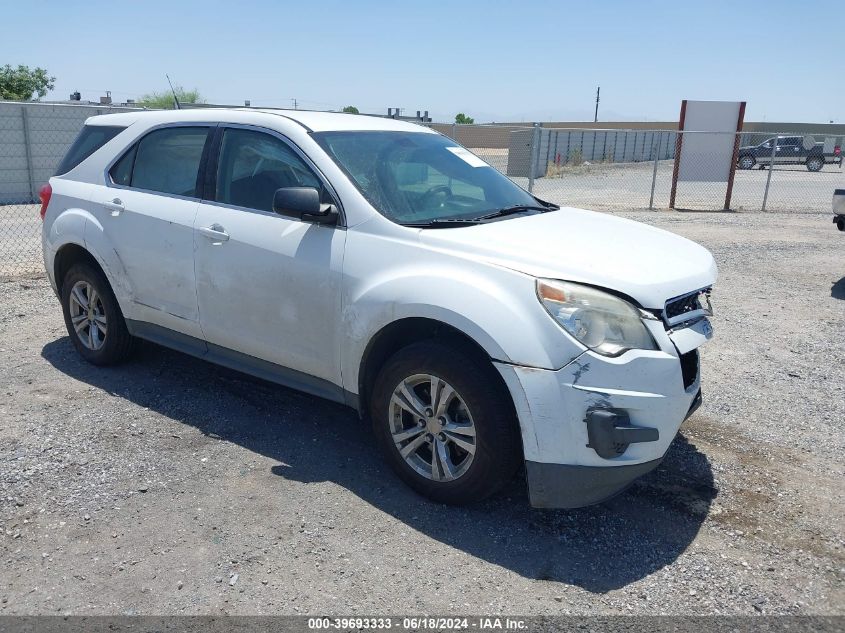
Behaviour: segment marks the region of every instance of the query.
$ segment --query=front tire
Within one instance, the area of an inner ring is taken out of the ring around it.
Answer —
[[[806,166],[809,172],[817,172],[821,170],[824,164],[824,160],[818,157],[810,157],[806,162]]]
[[[522,459],[521,440],[510,397],[490,364],[479,361],[459,343],[450,345],[431,340],[414,343],[400,350],[385,363],[375,382],[370,407],[374,432],[387,461],[402,480],[420,494],[437,502],[458,505],[474,502],[494,494],[512,479]]]
[[[62,284],[61,299],[66,328],[75,347],[83,358],[94,365],[113,365],[121,362],[130,356],[134,346],[134,338],[129,334],[120,308],[109,284],[103,273],[89,263],[77,263],[70,268],[65,276]]]

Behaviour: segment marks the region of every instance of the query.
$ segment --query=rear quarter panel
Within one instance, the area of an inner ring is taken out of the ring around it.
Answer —
[[[42,241],[44,252],[45,268],[54,290],[58,291],[62,280],[55,278],[55,257],[62,247],[72,244],[85,248],[98,262],[106,275],[124,314],[131,304],[131,290],[126,283],[126,277],[122,270],[122,265],[113,246],[110,242],[92,208],[91,197],[94,189],[91,184],[60,177],[54,177],[49,181],[53,191],[42,229]]]

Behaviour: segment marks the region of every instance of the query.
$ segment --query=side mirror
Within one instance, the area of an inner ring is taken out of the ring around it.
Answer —
[[[273,201],[273,211],[278,214],[287,217],[324,224],[330,224],[337,221],[337,212],[334,205],[321,205],[320,200],[320,195],[317,189],[312,187],[286,187],[275,190]]]

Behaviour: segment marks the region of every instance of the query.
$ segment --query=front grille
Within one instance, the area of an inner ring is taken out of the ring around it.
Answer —
[[[666,304],[666,314],[669,319],[679,316],[686,313],[701,309],[701,306],[697,294],[681,298]]]
[[[689,388],[695,381],[698,376],[699,368],[699,355],[697,350],[693,350],[680,356],[680,360],[682,372],[683,381],[685,389]]]
[[[711,289],[709,288],[695,292],[667,301],[664,308],[664,319],[668,326],[684,321],[687,314],[691,317],[703,315],[709,315],[711,311],[709,300]],[[701,299],[702,295],[705,298],[703,306]]]

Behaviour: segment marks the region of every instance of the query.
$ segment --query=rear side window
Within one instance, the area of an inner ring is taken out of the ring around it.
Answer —
[[[127,128],[119,126],[85,125],[59,164],[55,173],[56,176],[64,174],[72,170],[106,143]]]
[[[156,130],[146,135],[123,155],[113,167],[110,173],[112,181],[121,185],[158,192],[189,197],[198,197],[197,190],[198,174],[204,146],[208,135],[208,127],[174,127]]]

